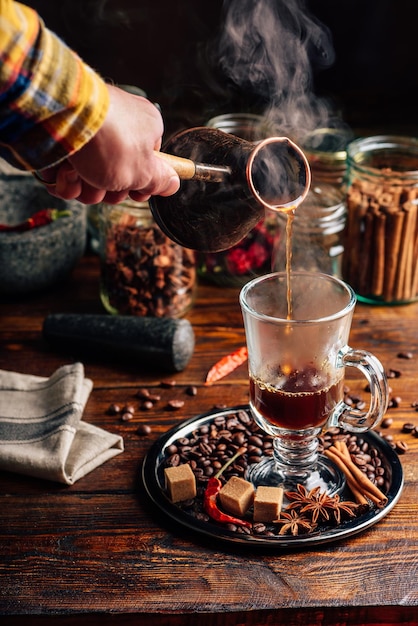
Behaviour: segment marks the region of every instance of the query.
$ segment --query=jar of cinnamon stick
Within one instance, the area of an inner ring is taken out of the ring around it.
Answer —
[[[347,147],[347,174],[346,189],[347,215],[344,233],[344,249],[342,267],[343,278],[356,290],[359,301],[374,304],[403,304],[418,300],[418,141],[413,138],[397,136],[373,136],[352,141]]]
[[[183,316],[190,308],[194,301],[196,283],[196,260],[194,251],[184,248],[170,240],[161,230],[155,222],[147,202],[139,203],[128,200],[118,205],[101,204],[99,211],[99,232],[100,238],[99,249],[101,261],[101,300],[107,311],[113,314],[177,318]]]

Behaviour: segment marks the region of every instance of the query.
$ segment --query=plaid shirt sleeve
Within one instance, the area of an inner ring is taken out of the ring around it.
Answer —
[[[78,150],[89,141],[101,126],[108,110],[109,98],[107,88],[102,78],[87,65],[54,34],[46,28],[36,12],[30,8],[12,0],[0,0],[0,156],[20,169],[39,170],[57,163]]]

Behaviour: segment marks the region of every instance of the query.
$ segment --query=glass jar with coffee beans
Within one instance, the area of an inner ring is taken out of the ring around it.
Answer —
[[[193,304],[196,285],[196,267],[195,252],[173,242],[164,234],[154,220],[148,204],[128,200],[123,203],[116,205],[101,204],[99,211],[100,253],[101,263],[101,299],[105,308],[112,314],[178,318],[184,315]]]

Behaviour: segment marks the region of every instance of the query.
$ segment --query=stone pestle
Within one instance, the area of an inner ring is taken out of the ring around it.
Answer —
[[[43,324],[43,336],[51,345],[96,356],[103,356],[108,359],[115,357],[125,358],[130,362],[135,361],[141,367],[173,371],[182,371],[188,364],[194,351],[195,341],[193,328],[188,320],[180,319],[125,316],[114,316],[99,314],[82,314],[59,313],[47,315]]]

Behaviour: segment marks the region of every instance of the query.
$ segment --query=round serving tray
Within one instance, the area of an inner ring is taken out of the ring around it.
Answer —
[[[400,497],[403,486],[403,470],[397,454],[382,437],[373,432],[362,433],[361,437],[373,447],[377,449],[386,466],[388,484],[387,503],[382,509],[371,509],[334,527],[325,527],[312,533],[296,536],[282,535],[266,536],[253,534],[249,535],[229,530],[218,523],[199,519],[176,504],[172,503],[165,492],[164,471],[164,462],[166,458],[166,449],[178,439],[186,436],[202,426],[211,424],[216,418],[231,416],[239,411],[244,410],[250,414],[248,404],[222,410],[210,411],[182,422],[162,436],[153,444],[142,465],[142,478],[146,491],[151,499],[164,514],[181,525],[202,535],[231,543],[252,546],[267,546],[287,549],[313,546],[346,538],[366,530],[384,518],[394,506]],[[341,499],[347,499],[342,493]]]

